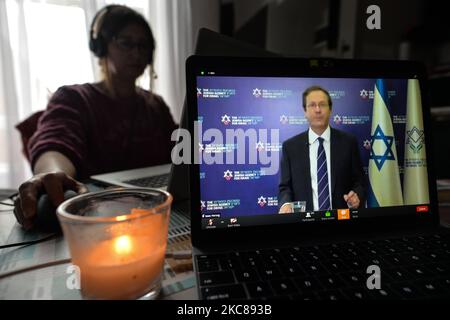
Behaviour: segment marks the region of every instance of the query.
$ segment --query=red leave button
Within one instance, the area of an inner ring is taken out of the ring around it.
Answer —
[[[416,212],[427,212],[429,211],[429,207],[427,206],[417,206],[416,208]]]

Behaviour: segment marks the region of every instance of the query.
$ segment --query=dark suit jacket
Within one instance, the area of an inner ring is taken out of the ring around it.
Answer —
[[[348,207],[342,196],[352,190],[356,192],[360,200],[360,207],[364,207],[366,196],[366,180],[361,161],[356,137],[348,133],[335,129],[331,128],[330,138],[331,168],[331,185],[332,205],[333,209],[344,208]],[[306,210],[313,210],[313,201],[311,181],[309,151],[308,130],[285,141],[282,146],[281,173],[280,177],[278,203],[280,208],[285,202],[300,201],[306,201]]]

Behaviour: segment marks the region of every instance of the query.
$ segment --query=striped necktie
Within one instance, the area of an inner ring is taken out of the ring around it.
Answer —
[[[330,198],[328,178],[327,163],[326,154],[324,149],[323,144],[324,139],[322,137],[318,137],[319,142],[317,162],[317,176],[318,200],[319,210],[326,210],[330,209]]]

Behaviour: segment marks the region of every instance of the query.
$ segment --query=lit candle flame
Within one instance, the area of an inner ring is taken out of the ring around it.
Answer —
[[[115,252],[120,255],[127,254],[131,252],[132,248],[132,242],[129,236],[125,235],[119,237],[114,240],[114,244]]]
[[[116,216],[116,221],[125,221],[127,217],[127,215],[119,215],[121,216]]]

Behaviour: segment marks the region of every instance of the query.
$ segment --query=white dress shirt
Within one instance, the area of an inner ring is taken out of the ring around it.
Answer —
[[[332,209],[331,186],[331,168],[330,139],[330,135],[331,131],[329,125],[321,136],[317,135],[310,127],[308,133],[309,149],[310,169],[311,177],[311,181],[313,200],[313,207],[315,212],[319,210],[318,196],[317,173],[317,155],[319,144],[318,138],[321,137],[324,139],[323,144],[326,156],[327,166],[328,179],[330,203],[330,209]]]

